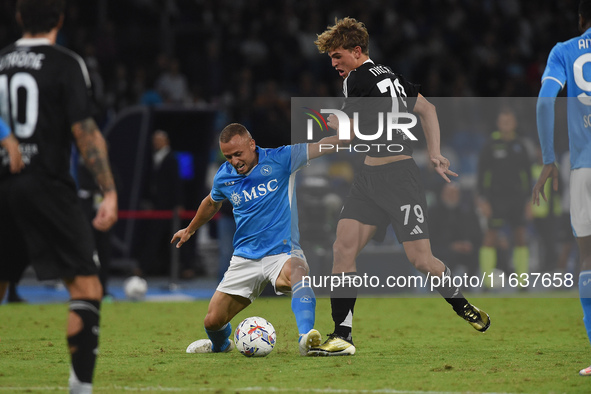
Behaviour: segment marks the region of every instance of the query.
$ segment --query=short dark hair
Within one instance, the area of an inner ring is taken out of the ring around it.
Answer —
[[[65,5],[65,0],[17,0],[16,11],[20,15],[23,31],[32,34],[47,33],[57,26],[58,26],[60,18],[64,13]]]
[[[581,0],[579,4],[579,15],[580,15],[587,21],[591,21],[591,0]]]
[[[235,135],[239,135],[249,137],[247,138],[252,138],[250,133],[245,126],[239,123],[231,123],[224,128],[220,134],[219,139],[220,143],[226,143],[230,141]]]

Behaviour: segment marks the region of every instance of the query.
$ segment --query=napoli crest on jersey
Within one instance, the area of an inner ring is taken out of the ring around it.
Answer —
[[[238,206],[241,204],[241,197],[238,193],[234,192],[233,192],[230,197],[230,199],[233,205],[237,207]]]
[[[272,174],[272,167],[269,165],[265,165],[261,167],[260,173],[264,176],[268,176]]]

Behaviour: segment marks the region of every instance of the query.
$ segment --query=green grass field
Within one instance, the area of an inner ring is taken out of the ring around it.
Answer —
[[[108,393],[144,391],[232,393],[236,392],[389,393],[411,392],[538,393],[591,393],[591,378],[578,377],[578,370],[591,364],[591,350],[584,329],[579,301],[571,293],[571,298],[485,298],[471,300],[491,314],[492,326],[486,334],[478,333],[462,320],[440,298],[359,298],[356,308],[354,331],[357,353],[354,357],[307,358],[298,356],[295,324],[288,297],[260,298],[232,321],[233,328],[245,317],[257,315],[265,317],[273,323],[278,333],[276,349],[266,358],[250,359],[237,353],[196,355],[184,353],[186,346],[194,340],[205,337],[202,322],[208,302],[174,303],[116,303],[103,305],[100,350],[94,385],[96,393]],[[0,392],[66,392],[69,370],[65,342],[66,305],[9,305],[0,306]],[[329,300],[318,299],[317,326],[323,335],[332,331]]]

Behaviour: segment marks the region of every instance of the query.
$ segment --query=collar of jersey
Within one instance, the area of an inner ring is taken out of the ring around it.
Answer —
[[[15,42],[16,46],[34,46],[47,45],[51,45],[51,43],[48,39],[44,38],[22,38],[18,40]]]

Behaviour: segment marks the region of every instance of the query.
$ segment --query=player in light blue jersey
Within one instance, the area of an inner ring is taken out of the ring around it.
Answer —
[[[308,355],[310,347],[319,345],[321,341],[320,333],[314,329],[316,299],[312,288],[302,283],[302,277],[308,274],[309,269],[300,247],[295,194],[295,172],[312,159],[333,151],[325,146],[338,146],[339,141],[337,136],[326,137],[317,143],[290,145],[272,149],[258,147],[247,129],[241,124],[233,123],[223,129],[219,137],[220,149],[228,161],[221,165],[214,179],[211,192],[201,203],[194,218],[188,226],[174,234],[171,243],[178,239],[177,248],[185,243],[199,227],[211,220],[221,207],[223,200],[227,199],[232,203],[236,229],[233,241],[234,251],[229,267],[210,301],[204,324],[208,338],[192,342],[187,349],[187,353],[229,352],[233,347],[233,342],[227,338],[232,334],[231,319],[257,298],[269,281],[273,285],[277,294],[292,294],[291,303],[299,333],[299,349],[301,355]],[[336,118],[329,117],[329,127],[336,124]]]
[[[579,293],[584,315],[584,323],[591,342],[591,125],[589,121],[591,117],[591,0],[581,0],[579,6],[579,28],[583,35],[555,45],[550,53],[545,71],[542,77],[542,84],[537,105],[537,116],[538,132],[542,149],[544,166],[532,194],[533,203],[539,205],[539,194],[547,201],[544,191],[544,186],[548,178],[552,177],[554,190],[558,190],[558,169],[555,164],[554,143],[554,102],[559,92],[566,83],[567,92],[568,130],[571,166],[570,190],[571,194],[571,205],[570,209],[571,223],[579,248],[581,264],[581,272],[579,278]],[[578,372],[583,376],[591,376],[591,366]]]

